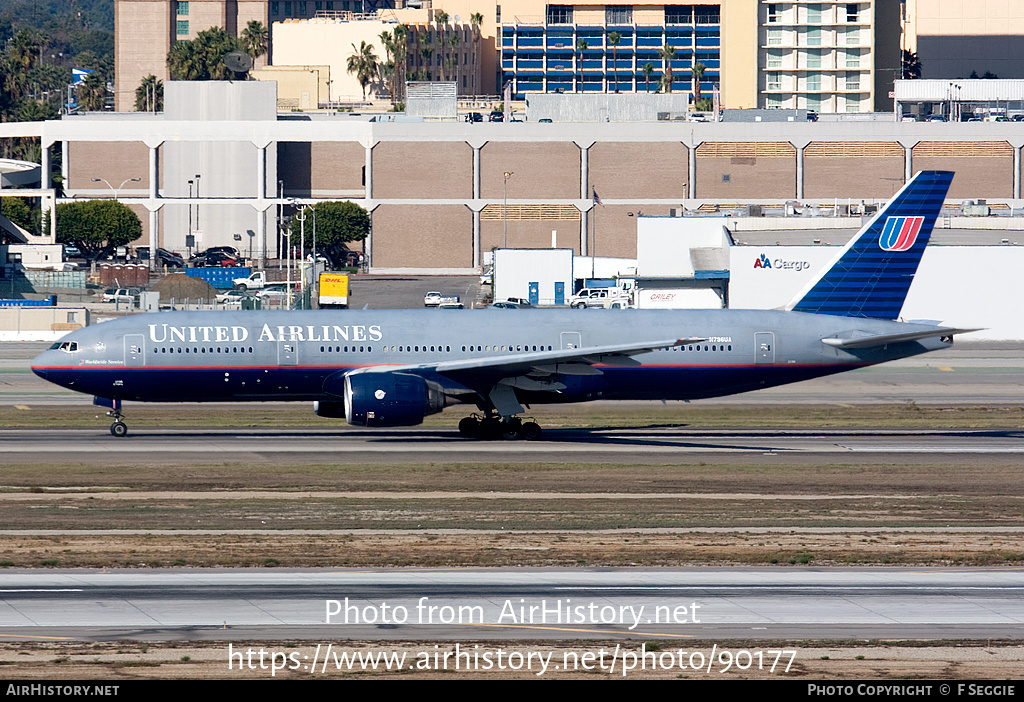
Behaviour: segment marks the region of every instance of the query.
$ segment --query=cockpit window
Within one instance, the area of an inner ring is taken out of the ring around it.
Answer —
[[[66,341],[64,342],[57,342],[53,344],[50,348],[52,350],[62,350],[66,352],[72,353],[78,351],[78,343],[73,341],[71,342]]]

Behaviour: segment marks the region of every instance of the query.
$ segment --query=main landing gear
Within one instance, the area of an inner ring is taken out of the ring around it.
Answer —
[[[119,410],[111,410],[106,413],[107,416],[112,417],[115,421],[111,424],[110,429],[111,434],[116,437],[121,438],[127,435],[128,431],[127,425],[121,420],[123,416]]]
[[[505,419],[496,414],[489,414],[482,417],[475,414],[461,420],[459,424],[459,431],[462,436],[467,438],[515,440],[519,439],[536,440],[542,436],[542,429],[536,422],[532,421],[523,422],[521,418],[515,417]]]

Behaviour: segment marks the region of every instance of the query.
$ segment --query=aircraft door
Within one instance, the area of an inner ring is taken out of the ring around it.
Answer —
[[[124,359],[126,367],[142,367],[145,363],[144,336],[140,334],[132,334],[124,336]]]
[[[581,332],[561,332],[561,349],[577,349],[581,347]]]
[[[774,332],[757,332],[755,335],[755,360],[757,364],[770,364],[775,362]]]
[[[278,365],[283,366],[293,366],[297,365],[297,361],[298,351],[297,342],[293,340],[291,341],[280,340],[278,343]]]

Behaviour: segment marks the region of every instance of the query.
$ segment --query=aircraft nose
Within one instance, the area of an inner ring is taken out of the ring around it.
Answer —
[[[33,373],[43,379],[47,379],[48,366],[50,365],[48,362],[52,355],[52,351],[48,350],[40,354],[32,361],[31,368]]]

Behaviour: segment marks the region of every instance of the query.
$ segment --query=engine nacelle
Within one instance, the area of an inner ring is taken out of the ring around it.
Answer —
[[[343,402],[336,402],[314,401],[314,411],[316,415],[328,418],[345,418],[345,407]]]
[[[401,373],[356,373],[345,376],[344,394],[345,416],[349,424],[360,426],[375,427],[408,426],[421,424],[425,416],[441,412],[446,404],[446,397],[440,386],[417,375]]]

